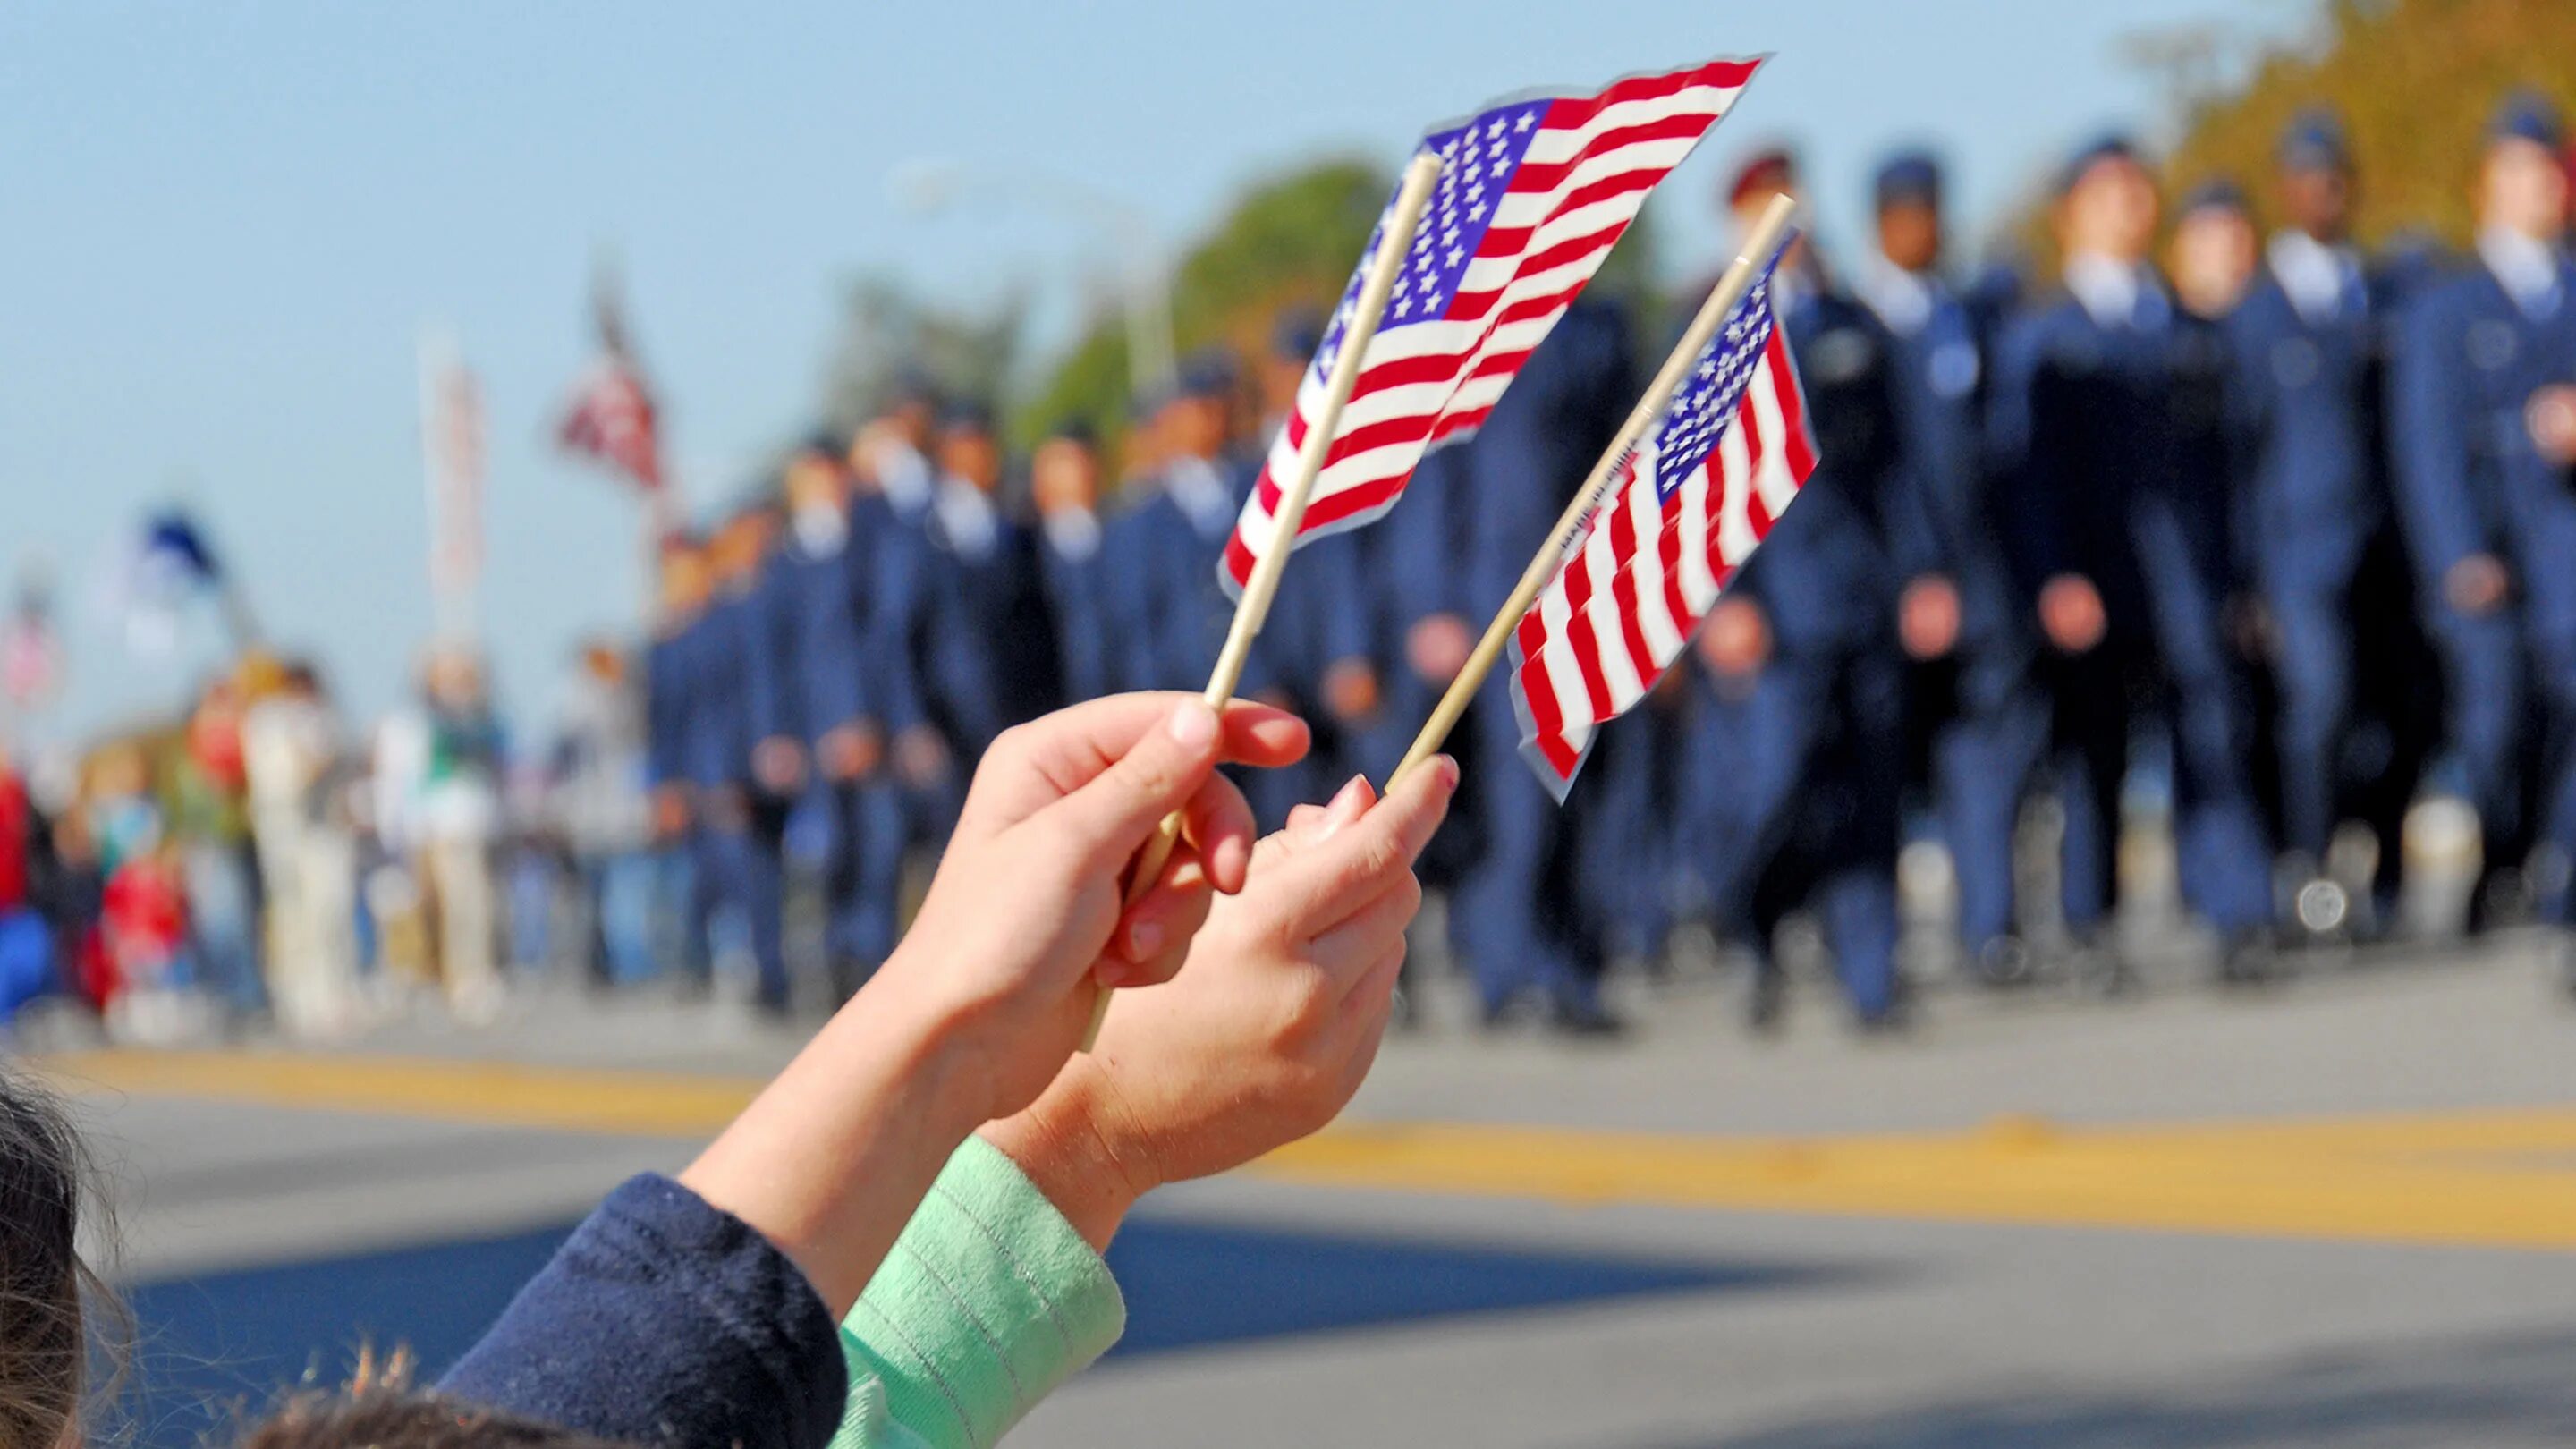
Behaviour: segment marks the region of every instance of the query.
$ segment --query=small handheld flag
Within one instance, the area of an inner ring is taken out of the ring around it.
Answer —
[[[1664,73],[1626,77],[1591,93],[1506,100],[1426,136],[1422,144],[1445,162],[1439,186],[1370,339],[1352,337],[1366,265],[1353,275],[1219,564],[1222,582],[1239,595],[1272,542],[1277,512],[1310,433],[1322,429],[1328,443],[1308,507],[1292,535],[1294,544],[1375,521],[1393,507],[1426,449],[1471,436],[1530,356],[1598,270],[1656,185],[1684,160],[1733,103],[1763,61],[1719,59]],[[1363,346],[1363,364],[1337,423],[1323,417],[1328,382],[1347,342]],[[1382,220],[1370,256],[1392,229]]]
[[[1642,700],[1686,646],[1724,588],[1814,470],[1816,459],[1795,367],[1771,306],[1770,282],[1777,255],[1699,356],[1652,437],[1625,462],[1617,491],[1590,522],[1582,541],[1516,625],[1508,693],[1520,722],[1524,755],[1561,802],[1602,726]]]
[[[1727,346],[1726,327],[1771,271],[1790,234],[1795,205],[1785,194],[1773,200],[1562,514],[1390,776],[1389,786],[1440,749],[1517,633],[1519,624],[1589,536],[1588,529],[1616,484],[1642,476],[1633,465],[1650,432],[1674,410],[1674,403],[1696,382],[1712,348]],[[1684,436],[1696,437],[1696,422],[1674,430],[1676,457],[1683,456]]]

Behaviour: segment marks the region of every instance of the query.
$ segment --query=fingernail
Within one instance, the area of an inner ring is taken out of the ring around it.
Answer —
[[[1166,933],[1164,927],[1158,922],[1148,920],[1135,923],[1129,929],[1129,955],[1139,961],[1149,960],[1158,955],[1163,945]]]
[[[1444,790],[1455,790],[1461,779],[1461,769],[1454,757],[1443,754],[1436,757],[1437,779]]]
[[[1093,978],[1094,986],[1103,991],[1111,991],[1123,988],[1129,980],[1130,969],[1125,963],[1107,960],[1094,969]]]
[[[1203,699],[1193,697],[1176,706],[1168,721],[1167,727],[1172,738],[1185,746],[1201,748],[1213,741],[1217,734],[1218,722],[1215,712],[1207,706]]]
[[[1316,836],[1318,840],[1328,838],[1345,825],[1358,818],[1363,812],[1367,803],[1368,787],[1364,775],[1356,775],[1336,793],[1327,806],[1323,822]]]

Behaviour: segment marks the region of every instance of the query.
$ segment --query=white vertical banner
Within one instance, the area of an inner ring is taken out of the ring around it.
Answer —
[[[470,643],[477,627],[477,596],[483,564],[482,492],[485,473],[486,429],[480,384],[464,363],[453,336],[440,328],[423,328],[419,350],[420,412],[428,529],[428,568],[437,638],[444,643]]]

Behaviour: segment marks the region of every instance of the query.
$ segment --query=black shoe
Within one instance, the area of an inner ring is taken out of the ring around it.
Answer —
[[[1627,1029],[1625,1023],[1594,1002],[1559,1000],[1552,1004],[1546,1023],[1549,1033],[1558,1037],[1579,1040],[1608,1040],[1625,1036]]]

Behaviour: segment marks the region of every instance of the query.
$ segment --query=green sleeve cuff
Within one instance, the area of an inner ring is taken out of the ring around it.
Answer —
[[[978,1137],[970,1137],[951,1159],[840,1329],[852,1387],[848,1411],[833,1442],[836,1449],[987,1449],[1053,1389],[1100,1357],[1123,1332],[1126,1306],[1106,1264],[1007,1156]]]

